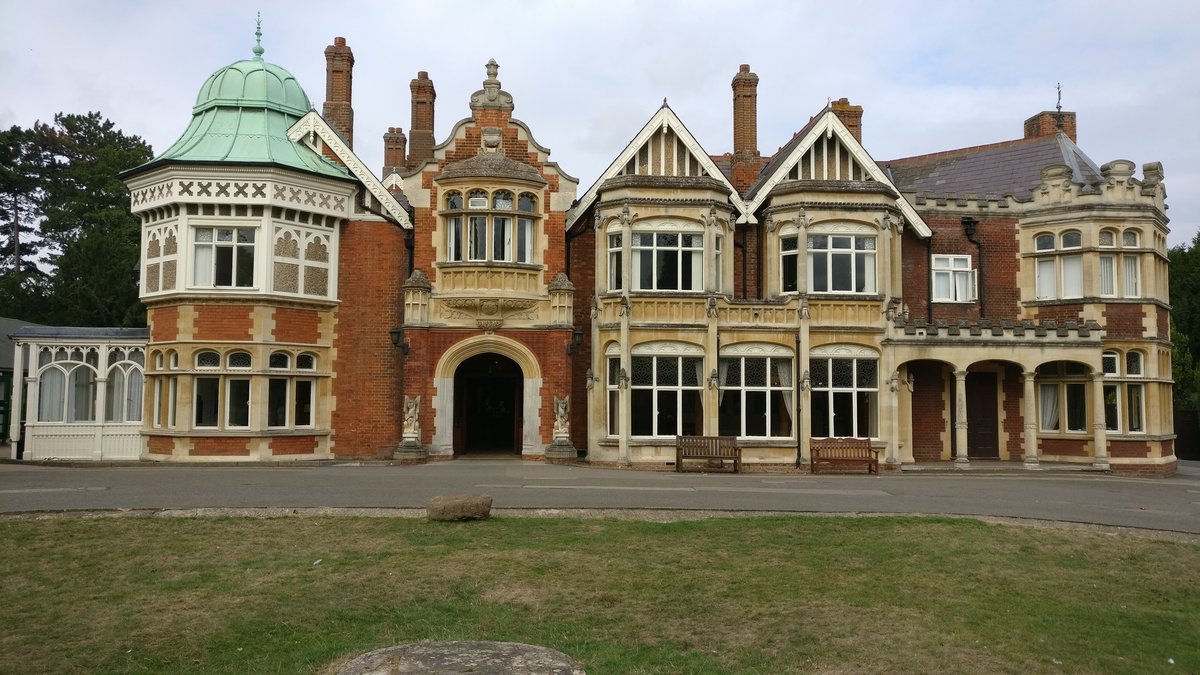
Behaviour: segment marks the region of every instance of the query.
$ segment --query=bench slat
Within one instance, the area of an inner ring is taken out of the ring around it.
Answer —
[[[676,472],[683,472],[683,464],[685,459],[718,459],[723,461],[728,459],[733,461],[733,472],[740,473],[741,461],[741,448],[737,446],[736,438],[731,436],[676,436]]]

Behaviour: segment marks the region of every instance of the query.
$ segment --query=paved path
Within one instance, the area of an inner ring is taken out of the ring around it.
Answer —
[[[1200,462],[1181,462],[1179,475],[1165,479],[1142,479],[1093,474],[937,475],[823,476],[749,473],[737,475],[618,470],[501,460],[463,460],[414,466],[310,465],[234,467],[141,464],[127,467],[61,467],[0,463],[0,513],[37,511],[243,507],[424,507],[431,495],[473,492],[492,494],[496,508],[710,509],[715,510],[954,514],[1029,518],[1200,533]]]

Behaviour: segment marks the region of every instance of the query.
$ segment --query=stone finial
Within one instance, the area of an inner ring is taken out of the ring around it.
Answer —
[[[511,95],[501,89],[501,81],[497,78],[499,65],[494,59],[490,59],[485,66],[487,76],[483,83],[483,89],[476,92],[471,98],[471,109],[486,108],[514,109]]]
[[[549,285],[548,287],[548,291],[553,292],[573,292],[577,289],[564,272],[559,272]]]
[[[415,269],[403,286],[406,289],[412,289],[431,290],[431,283],[421,269]]]

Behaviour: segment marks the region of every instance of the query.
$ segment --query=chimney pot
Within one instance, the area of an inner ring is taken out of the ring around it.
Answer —
[[[327,47],[324,51],[327,64],[326,79],[326,96],[322,112],[324,117],[341,135],[349,146],[353,147],[352,73],[354,62],[352,50],[346,45],[345,37],[335,37],[334,44]]]

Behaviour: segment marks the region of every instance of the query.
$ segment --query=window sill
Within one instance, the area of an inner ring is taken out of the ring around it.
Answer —
[[[503,261],[480,261],[473,260],[469,261],[440,261],[433,263],[436,268],[454,269],[454,270],[466,268],[488,268],[515,269],[524,271],[535,272],[545,269],[545,265],[536,262],[532,263],[513,262]]]

